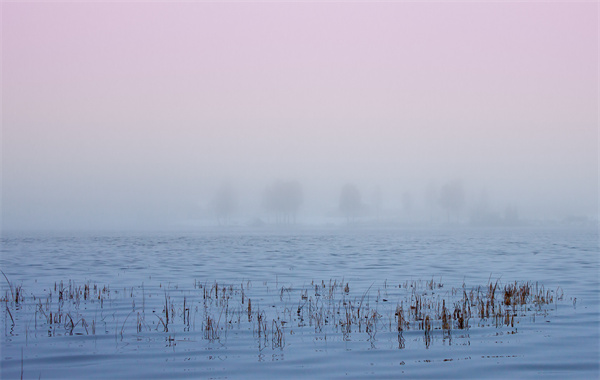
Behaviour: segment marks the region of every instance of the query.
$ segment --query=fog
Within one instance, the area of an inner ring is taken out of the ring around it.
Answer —
[[[143,229],[289,225],[293,226],[362,225],[424,226],[471,225],[494,226],[594,222],[598,217],[598,17],[594,4],[334,4],[136,4],[9,4],[3,4],[2,129],[2,229]]]

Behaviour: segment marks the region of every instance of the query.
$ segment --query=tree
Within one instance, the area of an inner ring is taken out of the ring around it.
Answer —
[[[263,207],[269,212],[274,214],[276,223],[290,224],[296,222],[297,213],[299,208],[303,202],[303,192],[301,184],[297,181],[288,181],[276,180],[274,183],[266,188],[263,197]]]
[[[442,188],[440,194],[440,204],[447,212],[448,222],[450,222],[450,215],[455,214],[458,221],[459,211],[464,207],[465,203],[465,195],[463,186],[462,181],[458,180],[453,180],[446,183]]]
[[[362,210],[362,204],[360,192],[354,184],[347,184],[343,186],[340,196],[339,208],[341,212],[346,218],[348,222],[349,222],[359,215]]]

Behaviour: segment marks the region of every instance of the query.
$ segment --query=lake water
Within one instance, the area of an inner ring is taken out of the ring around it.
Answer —
[[[600,299],[598,229],[594,228],[554,228],[488,229],[462,228],[448,229],[336,228],[312,229],[299,227],[286,229],[215,229],[190,232],[132,233],[3,233],[0,265],[8,280],[2,278],[1,345],[1,378],[28,378],[280,378],[289,377],[340,378],[467,378],[598,378],[600,371]],[[502,304],[502,289],[515,283],[549,299],[529,297],[517,305]],[[480,314],[478,305],[487,303],[490,283],[498,288],[497,316]],[[441,304],[448,308],[452,321],[445,328],[440,317]],[[462,327],[459,315],[468,306],[470,316]],[[407,323],[398,331],[398,307]],[[414,305],[417,301],[424,306],[422,315]],[[423,326],[430,317],[431,329]]]

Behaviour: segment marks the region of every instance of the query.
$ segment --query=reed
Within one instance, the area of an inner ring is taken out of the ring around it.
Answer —
[[[35,310],[35,329],[48,329],[49,335],[96,334],[96,328],[107,324],[107,315],[102,312],[105,301],[112,307],[128,302],[131,306],[127,314],[111,319],[116,325],[114,333],[124,339],[131,333],[148,333],[153,330],[167,332],[188,331],[195,326],[195,315],[201,316],[203,338],[210,341],[227,339],[227,331],[235,328],[251,330],[263,347],[269,343],[272,348],[284,348],[287,327],[290,332],[310,326],[312,334],[324,334],[341,333],[343,339],[349,339],[352,333],[366,334],[368,340],[373,342],[378,331],[385,329],[398,334],[399,348],[404,346],[403,332],[412,329],[422,330],[426,345],[431,344],[436,337],[449,338],[453,329],[462,330],[485,326],[514,329],[521,317],[547,311],[565,297],[562,288],[552,292],[540,284],[529,282],[515,282],[504,284],[497,281],[471,288],[464,286],[438,292],[444,286],[433,279],[426,281],[415,280],[400,282],[398,286],[379,288],[371,303],[369,296],[374,284],[370,285],[360,296],[351,296],[349,283],[333,279],[316,281],[305,287],[281,286],[271,289],[266,285],[255,295],[249,281],[237,285],[214,282],[211,286],[194,279],[193,288],[202,290],[184,294],[159,285],[160,291],[155,291],[148,296],[149,306],[157,319],[146,323],[146,291],[143,284],[139,293],[133,287],[113,289],[108,285],[100,285],[89,282],[78,284],[73,281],[57,281],[45,294],[33,295],[24,292],[22,286],[14,286],[5,276],[8,286],[5,302],[5,318],[16,328],[23,319],[20,315],[28,306]],[[272,302],[260,310],[257,306],[256,299]],[[471,325],[470,319],[479,317],[479,323]],[[100,316],[90,314],[90,310],[100,311]],[[144,300],[136,302],[141,293]],[[382,318],[390,323],[381,323]]]

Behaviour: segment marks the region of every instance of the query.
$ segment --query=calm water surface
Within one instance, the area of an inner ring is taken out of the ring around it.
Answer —
[[[249,377],[382,378],[469,378],[599,378],[600,331],[598,229],[552,228],[492,229],[292,229],[220,229],[182,233],[3,233],[0,266],[13,287],[2,277],[1,346],[1,378],[28,378],[245,378]],[[453,329],[449,336],[435,326],[428,340],[415,325],[399,338],[393,313],[398,305],[408,303],[419,292],[429,299],[453,301],[463,292],[498,282],[500,287],[517,281],[545,287],[556,300],[543,308],[530,305],[519,308],[514,326],[499,325],[490,319],[470,318],[468,329]],[[340,326],[345,302],[377,316],[368,332],[365,325],[345,329]],[[63,291],[90,287],[92,296],[58,300],[62,282]],[[207,315],[218,323],[214,336],[207,336]],[[258,334],[258,312],[266,319],[266,333]],[[321,322],[302,313],[310,307],[314,315],[327,315]],[[50,313],[62,315],[60,322],[48,323]],[[11,299],[19,286],[23,297],[19,303]],[[218,293],[207,302],[205,292],[214,292]],[[171,310],[169,323],[165,323],[165,309]],[[248,316],[248,298],[255,314]]]

